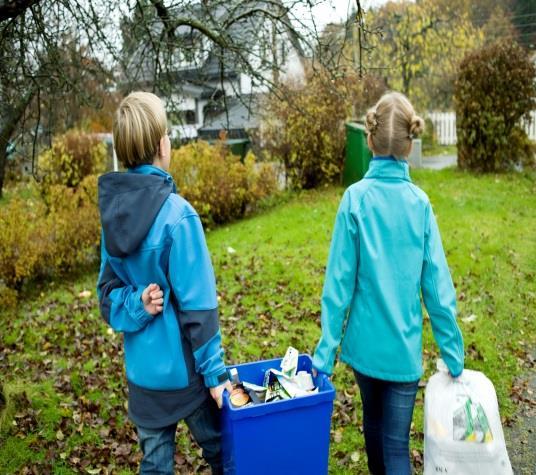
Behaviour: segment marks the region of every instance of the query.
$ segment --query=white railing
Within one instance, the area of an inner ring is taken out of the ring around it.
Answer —
[[[535,141],[536,141],[536,111],[532,111],[531,114],[531,120],[528,122],[524,122],[524,127],[530,140]]]
[[[432,112],[427,115],[431,120],[433,124],[438,143],[441,145],[451,145],[456,144],[456,117],[455,112]],[[524,122],[524,127],[530,140],[536,141],[536,111],[531,111],[531,121],[527,122]]]
[[[456,116],[455,112],[430,112],[428,115],[432,122],[437,140],[440,145],[452,145],[456,144]]]

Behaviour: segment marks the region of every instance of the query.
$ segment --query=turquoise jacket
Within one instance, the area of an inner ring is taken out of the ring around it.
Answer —
[[[462,335],[456,322],[456,294],[446,260],[436,220],[427,195],[411,182],[407,162],[388,157],[374,157],[364,179],[350,186],[343,195],[336,218],[322,296],[321,313],[322,334],[314,355],[313,365],[318,370],[331,375],[337,350],[342,340],[341,359],[363,374],[382,380],[405,382],[418,380],[422,375],[422,325],[421,294],[430,317],[434,336],[439,346],[442,356],[452,375],[457,376],[463,371],[464,355]]]

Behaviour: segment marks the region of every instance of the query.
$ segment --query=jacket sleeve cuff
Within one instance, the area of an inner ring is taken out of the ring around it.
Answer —
[[[319,372],[324,373],[329,376],[331,376],[333,369],[333,365],[326,364],[318,355],[316,352],[313,357],[313,359],[312,366]]]
[[[451,376],[455,378],[459,377],[462,373],[464,369],[464,360],[463,355],[461,359],[454,358],[450,355],[445,355],[444,356],[442,352],[442,358],[446,365]]]
[[[143,288],[140,288],[134,293],[135,303],[133,315],[134,320],[140,325],[140,328],[142,328],[154,317],[145,310],[142,299]]]
[[[227,370],[224,368],[218,372],[207,375],[204,375],[205,387],[212,388],[218,386],[224,383],[229,380],[228,374]]]
[[[458,377],[463,373],[464,367],[463,363],[461,364],[457,363],[453,365],[452,364],[448,365],[449,372],[453,378],[457,378]]]

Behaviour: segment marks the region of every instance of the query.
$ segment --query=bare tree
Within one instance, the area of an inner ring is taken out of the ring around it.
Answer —
[[[96,2],[70,1],[21,0],[0,2],[0,99],[3,105],[0,115],[0,197],[4,182],[8,143],[24,130],[32,139],[30,146],[33,158],[44,124],[51,130],[54,116],[62,115],[66,105],[65,96],[74,97],[80,105],[92,99],[83,86],[88,77],[97,77],[102,79],[107,72],[102,62],[97,59],[97,52],[101,45],[96,43],[98,36],[106,27],[93,11]]]
[[[234,74],[246,74],[255,85],[277,93],[285,54],[282,37],[306,62],[314,53],[317,36],[311,22],[314,2],[306,0],[245,0],[235,1],[219,0],[192,2],[185,0],[164,1],[160,0],[136,0],[132,12],[122,20],[123,41],[122,84],[127,91],[141,84],[169,98],[179,93],[184,85],[207,86],[224,93],[220,100],[225,102],[229,87],[233,87],[232,96],[241,99],[249,108],[250,95],[241,90],[237,84],[232,82],[223,87],[223,82]]]
[[[327,0],[126,0],[119,2],[108,0],[20,0],[0,1],[0,97],[3,107],[0,117],[0,197],[3,185],[7,145],[23,124],[32,126],[34,143],[47,115],[63,107],[62,95],[75,95],[85,102],[92,99],[83,86],[85,76],[113,73],[115,81],[126,91],[135,87],[149,88],[168,98],[178,95],[185,84],[211,84],[214,89],[223,90],[223,96],[218,98],[225,106],[228,90],[222,86],[226,78],[239,72],[246,74],[255,85],[277,93],[281,67],[284,62],[285,48],[274,38],[283,36],[302,58],[313,58],[319,34],[312,13],[314,6]],[[251,94],[243,94],[239,84],[232,82],[233,94],[251,108]],[[186,62],[207,75],[188,76],[188,70],[176,66]],[[218,80],[222,87],[214,87]],[[47,128],[52,132],[54,128],[47,124]],[[357,20],[363,21],[360,12]],[[362,10],[357,0],[358,12]]]

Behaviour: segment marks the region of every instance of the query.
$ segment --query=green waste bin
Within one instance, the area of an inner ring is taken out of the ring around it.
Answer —
[[[348,186],[363,178],[368,169],[372,154],[368,147],[366,130],[364,125],[356,122],[350,122],[346,124],[346,154],[343,175],[343,185]]]
[[[241,159],[243,161],[248,152],[251,148],[251,143],[250,139],[246,138],[242,138],[240,139],[226,139],[225,143],[229,148],[232,154],[239,156]],[[217,142],[216,140],[208,140],[208,144],[213,144]]]
[[[226,139],[226,143],[229,147],[232,153],[241,157],[242,161],[244,159],[247,153],[251,147],[251,143],[249,139]]]

